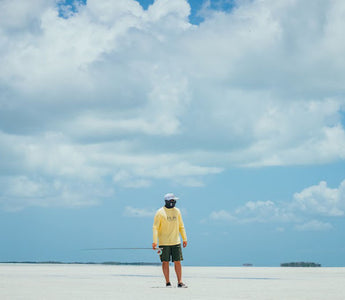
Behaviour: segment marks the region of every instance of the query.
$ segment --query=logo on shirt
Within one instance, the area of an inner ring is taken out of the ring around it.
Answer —
[[[172,222],[176,221],[177,217],[176,219],[176,216],[167,216],[167,220],[168,222]]]

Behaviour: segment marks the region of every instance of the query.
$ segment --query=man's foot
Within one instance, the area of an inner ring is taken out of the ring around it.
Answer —
[[[181,282],[182,283],[178,283],[177,287],[180,288],[187,288],[188,286]]]
[[[166,287],[172,287],[171,283],[169,282],[167,282],[166,285]]]

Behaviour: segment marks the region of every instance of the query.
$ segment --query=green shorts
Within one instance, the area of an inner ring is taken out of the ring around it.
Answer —
[[[181,244],[176,244],[178,245],[170,245],[168,246],[160,245],[159,248],[162,248],[162,253],[160,256],[161,261],[170,261],[170,258],[172,262],[177,261],[182,261],[183,259]]]

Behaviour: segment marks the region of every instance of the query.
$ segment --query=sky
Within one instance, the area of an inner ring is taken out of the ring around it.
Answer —
[[[239,266],[246,262],[258,266],[279,266],[281,262],[310,261],[327,266],[345,266],[344,216],[345,212],[345,42],[343,35],[345,24],[345,2],[341,0],[294,1],[286,0],[189,1],[185,0],[92,0],[75,2],[54,0],[0,0],[0,261],[158,262],[158,256],[151,250],[86,251],[82,249],[114,247],[150,247],[152,242],[152,224],[155,211],[164,205],[163,195],[173,191],[180,199],[177,204],[182,213],[188,237],[188,247],[184,249],[184,265]]]

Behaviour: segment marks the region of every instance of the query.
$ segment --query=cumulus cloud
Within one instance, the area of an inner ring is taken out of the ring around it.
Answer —
[[[2,191],[0,198],[0,207],[7,211],[17,211],[29,206],[48,207],[70,207],[70,208],[88,205],[96,205],[100,203],[100,200],[112,194],[112,191],[108,190],[103,186],[99,184],[87,185],[82,181],[66,182],[64,178],[54,178],[53,180],[45,178],[35,178],[24,176],[2,176],[0,180],[0,187]]]
[[[0,25],[2,30],[13,33],[23,31],[29,31],[39,27],[39,23],[40,15],[47,9],[54,4],[54,0],[33,0],[29,2],[20,0],[14,0],[12,1],[1,1],[0,6]]]
[[[50,180],[50,184],[57,178],[66,184],[101,183],[109,190],[118,185],[133,188],[149,187],[155,179],[165,179],[189,186],[203,186],[203,176],[218,174],[228,167],[237,166],[241,167],[327,163],[344,159],[345,137],[342,115],[345,109],[343,88],[345,81],[343,54],[345,47],[342,30],[345,24],[343,16],[345,5],[342,1],[327,1],[319,0],[307,4],[300,1],[239,1],[231,11],[225,12],[203,7],[204,21],[199,25],[189,24],[190,6],[186,0],[156,0],[146,11],[135,0],[90,0],[74,9],[67,6],[59,9],[58,1],[42,1],[1,0],[0,5],[0,113],[1,177],[26,178],[31,182]],[[266,205],[277,217],[285,213],[266,203],[252,210],[259,210]],[[11,203],[15,199],[7,195],[1,202]]]
[[[213,211],[210,215],[210,219],[215,220],[226,221],[230,221],[235,220],[235,217],[234,217],[228,212],[224,210],[219,210],[221,211]]]
[[[306,223],[297,225],[295,226],[296,230],[301,231],[327,231],[332,229],[333,227],[330,223],[326,222],[322,222],[315,220],[313,220]]]
[[[212,212],[209,217],[212,220],[228,221],[232,221],[238,223],[252,223],[283,222],[287,222],[296,221],[297,217],[282,204],[278,204],[272,201],[250,201],[230,212],[225,210],[215,211]]]
[[[294,194],[294,199],[292,205],[293,209],[299,210],[304,213],[321,215],[326,216],[343,216],[345,207],[345,199],[344,195],[345,189],[345,179],[338,188],[333,189],[328,187],[325,181],[320,182],[318,185],[312,186],[305,189],[299,193]]]
[[[209,220],[224,221],[229,221],[239,223],[277,223],[294,224],[295,229],[301,231],[319,231],[333,229],[332,223],[317,220],[314,218],[331,218],[344,216],[345,206],[345,180],[341,182],[338,188],[329,188],[326,182],[322,181],[317,185],[311,186],[304,189],[300,192],[294,194],[292,199],[288,202],[260,201],[250,201],[243,205],[232,211],[221,210],[212,212],[209,216]]]
[[[155,213],[156,212],[152,210],[152,211],[145,209],[135,208],[130,206],[126,206],[124,211],[124,215],[128,217],[153,217]]]

